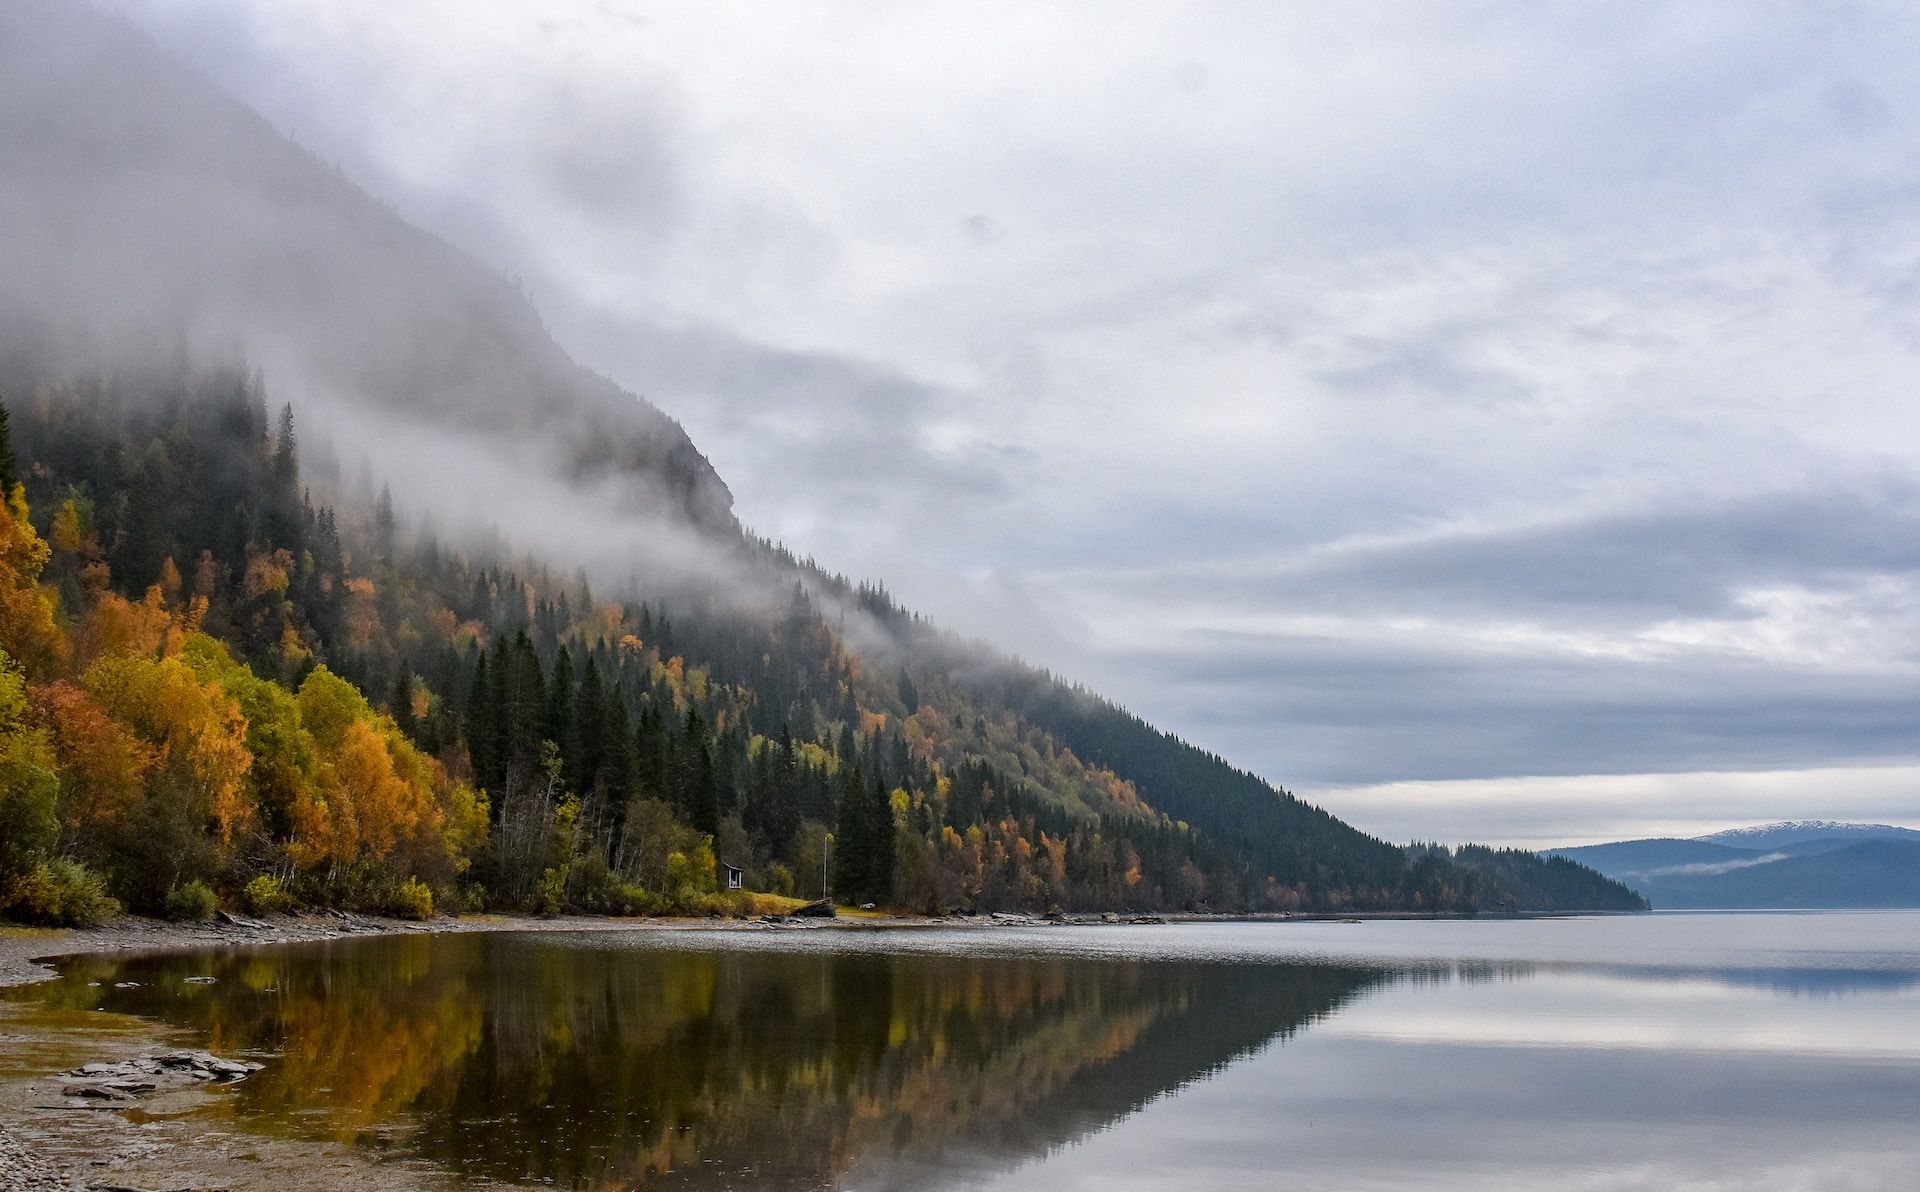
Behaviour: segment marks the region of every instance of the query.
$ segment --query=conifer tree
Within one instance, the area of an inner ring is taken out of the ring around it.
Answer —
[[[415,681],[412,673],[403,671],[395,686],[389,702],[389,711],[397,726],[408,739],[417,740],[419,726],[414,714],[413,705]]]
[[[489,670],[488,658],[484,651],[479,651],[471,683],[465,711],[464,733],[476,785],[490,791],[499,791],[499,778],[496,725],[497,719],[496,688]]]
[[[584,797],[594,792],[603,785],[603,773],[609,765],[607,742],[622,740],[625,734],[609,738],[607,700],[598,665],[593,654],[588,651],[585,669],[577,697],[571,710],[564,740],[571,768],[569,777],[570,787]],[[562,659],[567,658],[563,647]]]
[[[891,796],[884,782],[876,776],[868,811],[868,846],[871,851],[868,868],[869,900],[885,903],[892,900],[895,868],[894,820]]]
[[[18,479],[10,434],[9,416],[4,402],[0,402],[0,500],[8,499]]]
[[[546,704],[543,714],[543,737],[560,747],[570,761],[575,760],[569,752],[574,722],[574,683],[571,651],[563,644],[556,655],[552,674],[548,683]],[[574,790],[582,789],[575,784]]]
[[[837,820],[835,824],[833,889],[837,900],[855,904],[863,898],[867,883],[867,865],[869,853],[862,793],[864,783],[856,767],[850,765],[843,769]]]

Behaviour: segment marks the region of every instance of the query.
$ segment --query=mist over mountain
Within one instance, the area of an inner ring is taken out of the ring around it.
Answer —
[[[11,391],[31,390],[36,378],[193,356],[242,358],[262,368],[313,429],[324,429],[349,461],[365,456],[412,504],[456,525],[473,518],[476,489],[487,497],[484,517],[523,537],[561,545],[578,559],[599,561],[584,535],[568,540],[564,526],[648,523],[647,546],[669,542],[692,554],[701,532],[733,529],[729,490],[673,418],[567,357],[514,284],[402,219],[236,102],[171,60],[129,23],[76,3],[24,0],[0,8],[0,217],[0,377]]]
[[[12,582],[50,609],[35,638],[12,641],[28,704],[59,729],[59,699],[107,701],[85,723],[115,722],[100,668],[188,657],[209,701],[279,701],[317,685],[385,739],[392,766],[414,776],[417,822],[466,823],[484,805],[492,832],[412,845],[336,832],[323,879],[295,787],[331,781],[311,760],[334,746],[335,717],[287,772],[273,769],[288,738],[231,740],[253,799],[195,861],[208,883],[300,871],[315,902],[387,898],[411,880],[486,906],[649,907],[641,895],[697,907],[717,851],[771,886],[819,873],[831,826],[839,894],[924,906],[1483,910],[1638,909],[1638,897],[1578,865],[1509,850],[1404,848],[1373,838],[1092,693],[927,624],[874,584],[854,584],[748,534],[732,515],[727,487],[672,418],[570,360],[514,285],[400,218],[123,23],[79,5],[28,1],[0,15],[0,365],[31,521],[7,520],[29,544]],[[145,851],[158,836],[115,826],[84,859],[125,878],[115,894],[147,908],[171,896]],[[88,798],[78,739],[47,770]],[[706,878],[669,877],[668,859],[706,847]],[[527,840],[565,841],[549,858]]]

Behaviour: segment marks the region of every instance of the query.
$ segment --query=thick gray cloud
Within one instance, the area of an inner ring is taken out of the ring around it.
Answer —
[[[1746,622],[1762,615],[1745,597],[1756,589],[1779,584],[1842,592],[1864,582],[1920,580],[1920,491],[1905,479],[1861,477],[1850,489],[1761,493],[1671,509],[1640,506],[1568,516],[1546,511],[1513,525],[1460,526],[1312,548],[1274,560],[1261,560],[1253,549],[1233,561],[1139,568],[1123,580],[1135,592],[1176,600],[1191,592],[1241,610],[1275,605],[1297,611],[1349,609],[1360,603],[1377,611],[1413,615],[1468,614],[1565,618],[1586,626],[1635,626],[1651,619],[1693,617]],[[1893,640],[1884,649],[1908,655],[1915,644]]]
[[[1821,774],[1796,814],[1920,819],[1920,788],[1892,799],[1884,769],[1920,762],[1920,535],[1920,152],[1920,82],[1908,62],[1920,15],[1899,3],[1243,6],[548,4],[393,5],[372,0],[112,0],[167,43],[411,215],[523,279],[565,345],[683,421],[734,490],[743,520],[836,568],[881,578],[913,605],[1106,690],[1145,715],[1383,831],[1457,836],[1445,814],[1388,809],[1394,784],[1453,780],[1482,837],[1550,835],[1557,792],[1569,838],[1599,831],[1589,776],[1650,775],[1613,788],[1650,824],[1737,816],[1706,774]],[[1513,829],[1482,813],[1490,791],[1511,801]]]

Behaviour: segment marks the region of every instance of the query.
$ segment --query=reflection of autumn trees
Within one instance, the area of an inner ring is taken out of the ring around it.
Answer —
[[[342,1140],[392,1134],[447,1166],[500,1179],[542,1178],[570,1187],[670,1186],[748,1178],[767,1186],[808,1186],[859,1163],[928,1162],[944,1154],[1004,1149],[1025,1155],[1074,1137],[1321,1015],[1378,978],[1351,970],[997,957],[579,946],[515,937],[465,936],[365,941],[228,956],[86,964],[71,970],[62,995],[157,1015],[202,1031],[215,1051],[278,1050],[281,1058],[232,1093],[231,1113],[253,1127]],[[215,986],[183,986],[187,972],[219,975]],[[110,978],[140,980],[140,989],[112,990]]]

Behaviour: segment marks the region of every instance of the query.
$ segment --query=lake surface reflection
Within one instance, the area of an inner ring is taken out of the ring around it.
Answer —
[[[67,962],[61,980],[9,996],[145,1016],[189,1030],[215,1052],[265,1058],[266,1070],[221,1094],[209,1112],[261,1132],[390,1147],[482,1182],[541,1182],[565,1187],[1250,1188],[1279,1187],[1912,1188],[1920,1147],[1920,913],[1848,915],[1672,915],[1540,921],[1223,924],[1066,929],[413,936],[265,949]]]

